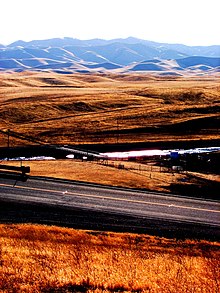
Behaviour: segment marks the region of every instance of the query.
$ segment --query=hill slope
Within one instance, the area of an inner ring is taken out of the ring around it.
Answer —
[[[0,71],[10,70],[17,71],[32,70],[43,71],[41,70],[53,71],[60,70],[60,73],[69,71],[69,73],[82,72],[78,70],[83,70],[83,72],[97,72],[114,71],[118,72],[139,71],[152,71],[157,73],[182,75],[184,73],[190,74],[215,73],[219,71],[220,61],[220,46],[207,46],[193,47],[177,44],[165,44],[133,38],[131,37],[126,39],[100,40],[102,39],[85,40],[85,41],[71,38],[40,40],[34,40],[30,42],[18,41],[6,46],[0,46]],[[109,64],[104,67],[103,64]],[[166,61],[164,66],[163,60]]]

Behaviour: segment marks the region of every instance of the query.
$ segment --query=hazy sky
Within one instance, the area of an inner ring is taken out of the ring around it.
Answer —
[[[211,45],[216,44],[220,45],[220,23],[219,19],[220,7],[220,0],[0,0],[0,43],[6,45],[17,40],[29,41],[35,39],[44,39],[58,37],[70,37],[82,39],[103,38],[103,39],[124,38],[131,36],[147,40],[162,42],[177,43],[181,43],[189,45]]]

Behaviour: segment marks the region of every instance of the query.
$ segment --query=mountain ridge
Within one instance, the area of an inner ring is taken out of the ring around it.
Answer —
[[[124,39],[117,39],[107,40],[99,39],[83,40],[67,38],[57,38],[42,40],[35,40],[27,42],[19,40],[6,46],[0,45],[0,71],[9,70],[17,71],[32,70],[60,70],[66,72],[67,68],[72,73],[77,72],[82,70],[87,72],[102,72],[107,70],[123,72],[134,71],[147,71],[160,73],[161,72],[173,75],[181,75],[185,73],[195,74],[219,72],[220,60],[220,45],[204,46],[190,46],[179,44],[160,43],[131,37]]]

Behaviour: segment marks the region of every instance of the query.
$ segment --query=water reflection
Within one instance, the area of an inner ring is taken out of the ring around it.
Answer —
[[[175,152],[182,155],[183,154],[195,154],[208,153],[218,151],[220,150],[220,147],[208,147],[206,148],[200,148],[184,149],[180,149],[160,150],[155,149],[151,150],[140,150],[136,151],[120,152],[112,152],[104,153],[100,154],[103,155],[107,156],[110,159],[116,158],[119,159],[126,159],[132,157],[141,157],[160,156],[168,156]]]

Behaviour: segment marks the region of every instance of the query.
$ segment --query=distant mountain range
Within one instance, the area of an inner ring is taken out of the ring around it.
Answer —
[[[44,40],[34,40],[29,42],[17,41],[7,46],[0,45],[0,71],[23,71],[28,70],[33,71],[54,71],[60,73],[70,73],[79,72],[83,73],[96,72],[104,72],[109,71],[122,73],[131,72],[153,72],[162,75],[166,75],[201,74],[210,74],[220,72],[220,45],[206,46],[189,46],[178,44],[173,44],[159,43],[130,37],[125,39],[101,40],[103,39],[82,40],[70,38],[59,38]]]

